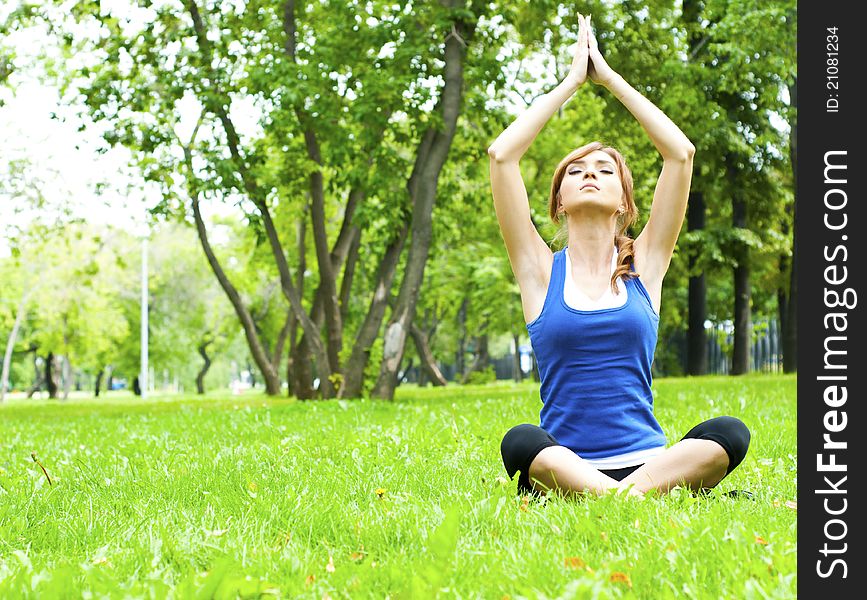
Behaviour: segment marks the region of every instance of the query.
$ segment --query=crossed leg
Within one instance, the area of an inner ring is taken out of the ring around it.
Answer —
[[[555,439],[542,429],[532,425],[518,425],[506,434],[501,447],[504,463],[510,476],[522,470],[519,487],[541,491],[554,490],[566,496],[586,493],[603,494],[612,489],[623,490],[633,495],[642,495],[651,489],[665,494],[678,485],[695,490],[714,487],[743,460],[749,445],[750,437],[749,429],[738,419],[725,416],[702,422],[687,433],[683,439],[647,461],[619,481],[595,468],[569,449],[558,444]]]
[[[529,467],[529,478],[535,489],[541,491],[556,490],[566,496],[588,492],[601,495],[612,489],[625,491],[631,495],[641,495],[653,489],[665,494],[677,485],[696,490],[713,487],[725,477],[729,461],[728,455],[722,447],[714,441],[698,439],[685,439],[650,459],[622,480],[618,481],[590,465],[569,449],[562,446],[551,446],[544,449],[534,458]]]

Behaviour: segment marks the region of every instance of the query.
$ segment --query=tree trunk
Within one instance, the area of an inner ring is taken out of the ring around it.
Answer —
[[[209,242],[205,225],[201,215],[198,198],[194,196],[192,200],[193,214],[199,239],[209,264],[217,279],[232,304],[244,330],[246,339],[252,355],[266,382],[266,393],[270,395],[277,395],[280,391],[280,378],[279,374],[272,364],[258,335],[251,314],[243,302],[239,293],[223,270]]]
[[[745,243],[738,242],[733,250],[736,263],[734,270],[734,338],[731,373],[735,375],[746,374],[750,371],[751,339],[751,309],[750,304],[751,298],[750,281],[749,248]],[[726,162],[729,186],[732,196],[732,227],[746,229],[748,224],[747,206],[737,184],[737,172],[733,157],[727,157]]]
[[[32,288],[30,288],[22,294],[16,312],[15,320],[7,342],[2,365],[2,373],[0,373],[0,404],[5,400],[6,391],[9,385],[9,376],[13,351],[25,312],[27,304]]]
[[[481,371],[487,368],[490,363],[490,358],[488,348],[488,334],[485,333],[475,338],[475,357],[471,368],[465,373],[461,383],[466,384],[473,372]]]
[[[448,384],[437,365],[428,343],[428,339],[425,333],[413,323],[411,325],[411,332],[422,367],[422,371],[429,379],[434,386],[444,386]]]
[[[523,380],[523,373],[521,368],[520,337],[518,334],[513,334],[513,338],[515,349],[513,356],[513,379],[519,383]]]
[[[797,346],[798,340],[797,329],[797,235],[798,231],[797,222],[797,185],[794,185],[795,200],[792,209],[792,244],[793,248],[788,295],[788,300],[785,304],[784,310],[785,318],[781,320],[782,329],[783,369],[784,373],[794,373],[797,369]],[[794,176],[793,180],[797,183],[797,116],[793,111],[790,123],[791,130],[790,137],[790,159],[792,171]],[[797,106],[797,76],[789,88],[791,106]],[[783,312],[783,307],[781,307],[781,317]]]
[[[704,272],[697,273],[697,266],[700,262],[697,249],[689,257],[688,314],[687,349],[687,374],[692,375],[707,375],[708,364],[707,347],[707,335],[705,330],[706,312],[706,278]],[[703,192],[690,192],[688,201],[687,222],[688,231],[699,231],[705,228],[705,218],[706,210]]]
[[[55,358],[54,354],[50,352],[46,358],[44,367],[45,371],[45,377],[46,387],[50,398],[54,399],[57,398],[59,387],[57,380]]]
[[[45,365],[40,366],[39,363],[40,358],[34,348],[33,354],[34,372],[34,382],[27,392],[26,396],[29,400],[35,393],[41,389],[45,381]]]
[[[211,360],[207,353],[207,349],[211,342],[210,341],[206,341],[198,346],[198,351],[204,362],[196,377],[197,394],[205,395],[204,379],[211,366]]]
[[[456,380],[463,380],[467,372],[465,362],[466,356],[467,336],[466,321],[468,305],[468,298],[464,297],[458,312],[458,328],[459,330],[458,345],[456,360]]]
[[[342,387],[339,394],[340,398],[356,398],[362,395],[364,371],[369,361],[371,349],[378,335],[389,299],[390,291],[400,256],[408,235],[408,224],[405,223],[397,233],[387,248],[377,270],[376,283],[365,318],[357,333],[351,355],[345,367]]]
[[[103,367],[98,373],[96,377],[94,389],[94,394],[97,398],[100,396],[102,380],[106,371]]]
[[[299,348],[298,331],[299,322],[293,311],[291,311],[289,337],[290,343],[289,356],[287,362],[287,372],[288,394],[299,399],[311,398],[313,393],[312,386],[312,377],[310,373],[309,356],[307,352],[301,353]],[[298,256],[298,284],[299,294],[303,299],[306,280],[305,275],[307,267],[306,260],[306,218],[308,204],[305,204],[296,225],[296,244]],[[303,361],[307,363],[306,368],[299,363]]]
[[[463,62],[468,41],[474,30],[474,25],[456,18],[451,24],[450,31],[445,37],[444,85],[437,109],[441,111],[442,129],[438,131],[433,124],[423,135],[416,156],[416,163],[407,186],[413,204],[411,245],[407,259],[405,272],[396,304],[386,328],[382,360],[378,379],[374,387],[373,397],[393,400],[396,381],[395,374],[400,366],[423,279],[432,236],[432,214],[437,192],[438,178],[448,155],[455,132],[463,95]],[[449,0],[448,7],[453,8],[462,4],[457,0]]]
[[[686,372],[690,375],[705,375],[708,371],[707,335],[704,326],[706,319],[706,305],[707,285],[705,273],[697,271],[697,266],[701,261],[700,249],[696,248],[689,258],[688,306],[687,359]],[[688,61],[702,64],[698,55],[707,42],[706,33],[703,26],[702,3],[691,0],[684,0],[682,7],[682,17],[687,33],[687,42],[689,50]],[[705,227],[706,209],[704,191],[698,191],[699,182],[693,181],[693,190],[689,195],[687,211],[687,231],[702,231]]]

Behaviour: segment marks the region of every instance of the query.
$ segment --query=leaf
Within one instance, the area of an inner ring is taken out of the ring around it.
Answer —
[[[609,580],[613,583],[625,584],[630,588],[632,588],[632,583],[629,576],[625,573],[616,571],[610,575]]]
[[[797,511],[797,501],[793,501],[789,500],[791,501],[786,501],[784,505],[788,508]]]
[[[755,536],[755,541],[757,544],[764,545],[768,545],[766,544],[770,543],[760,536]]]
[[[329,559],[327,564],[325,568],[326,571],[330,573],[334,573],[336,569],[333,561],[333,557],[329,555]]]
[[[586,569],[587,565],[585,561],[581,558],[576,556],[564,557],[564,565],[566,568],[578,570],[579,569]]]

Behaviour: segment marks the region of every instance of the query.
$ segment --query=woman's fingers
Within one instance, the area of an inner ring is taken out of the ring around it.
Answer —
[[[583,16],[579,13],[577,15],[579,27],[579,33],[577,42],[578,46],[579,51],[582,45],[582,40],[585,40],[585,35],[586,33]]]
[[[588,47],[595,48],[597,47],[596,40],[595,36],[591,30],[591,25],[592,15],[588,15],[587,20]]]
[[[582,14],[578,13],[579,31],[578,39],[576,43],[573,60],[570,69],[569,77],[579,85],[583,84],[586,80],[589,57],[589,48],[587,44],[587,31],[586,22]]]

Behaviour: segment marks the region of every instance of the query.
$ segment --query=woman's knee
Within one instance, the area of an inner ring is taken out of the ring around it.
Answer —
[[[693,428],[682,439],[705,439],[717,442],[725,451],[728,456],[729,462],[726,473],[730,473],[744,460],[749,447],[751,436],[749,429],[740,419],[730,416],[720,416],[703,422]]]
[[[540,427],[530,424],[522,424],[513,427],[506,433],[501,443],[501,453],[504,465],[509,476],[511,478],[519,471],[526,475],[530,465],[535,457],[546,447],[558,445],[555,439],[550,434]]]

